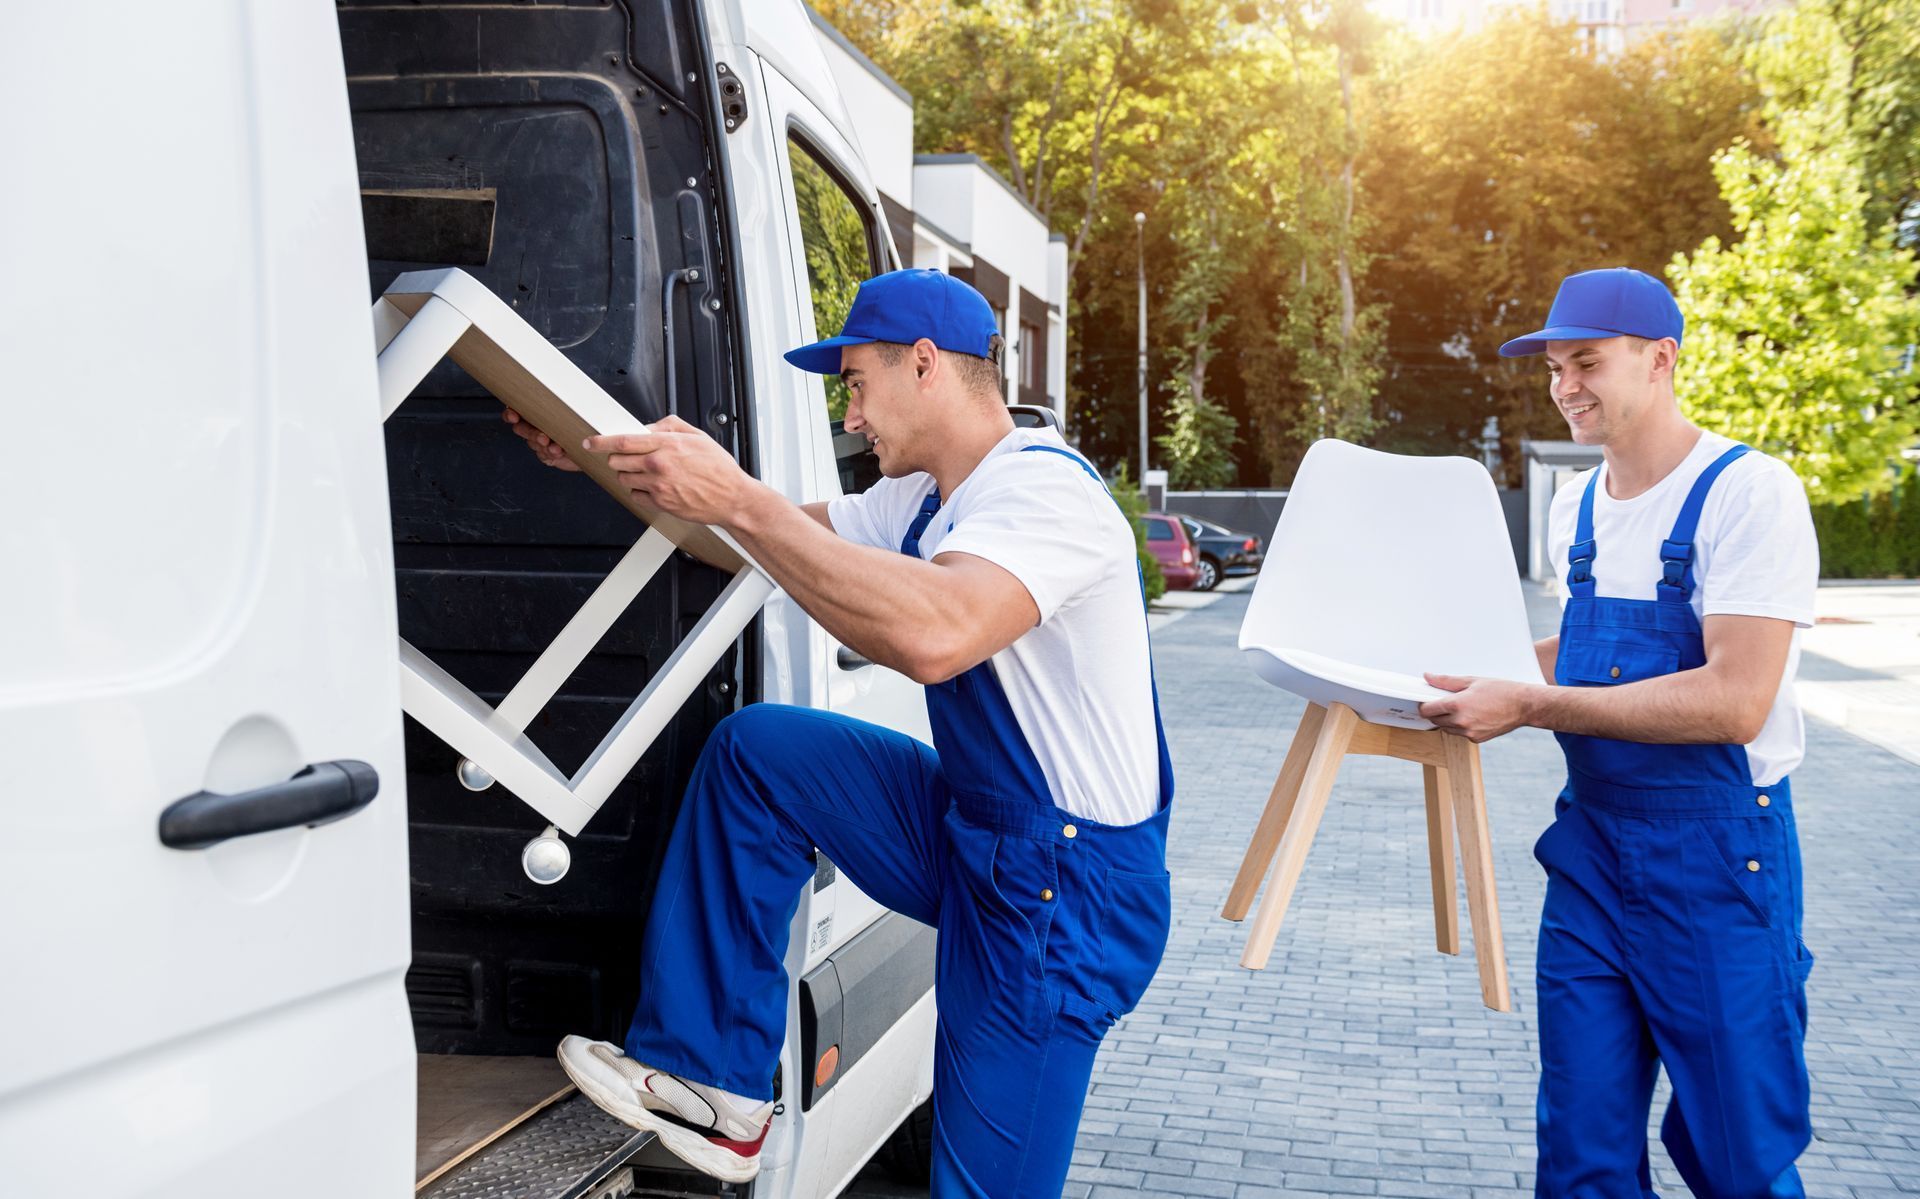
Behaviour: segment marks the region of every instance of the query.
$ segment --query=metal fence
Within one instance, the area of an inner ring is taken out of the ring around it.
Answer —
[[[1166,494],[1166,511],[1191,516],[1269,540],[1286,502],[1287,490],[1246,489],[1242,490],[1171,491]],[[1525,491],[1520,489],[1500,489],[1499,495],[1518,569],[1524,575],[1528,568],[1527,537],[1528,514]]]

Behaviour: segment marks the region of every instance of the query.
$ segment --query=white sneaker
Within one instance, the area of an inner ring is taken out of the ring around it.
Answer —
[[[761,1151],[770,1125],[773,1101],[756,1102],[646,1066],[628,1057],[618,1045],[567,1035],[558,1046],[557,1059],[579,1090],[604,1110],[634,1128],[655,1133],[661,1145],[704,1174],[729,1182],[746,1182],[758,1175]]]

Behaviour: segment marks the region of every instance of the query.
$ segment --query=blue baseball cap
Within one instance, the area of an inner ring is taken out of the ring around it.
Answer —
[[[879,275],[861,282],[840,334],[785,352],[787,362],[812,373],[837,374],[841,371],[841,349],[846,346],[886,342],[910,345],[925,337],[941,349],[991,359],[991,340],[1000,333],[994,312],[982,294],[960,279],[931,269],[903,269]]]
[[[1641,271],[1623,267],[1592,270],[1565,277],[1552,304],[1544,329],[1508,341],[1498,348],[1502,357],[1518,357],[1544,352],[1548,341],[1596,339],[1630,335],[1655,340],[1669,337],[1680,343],[1685,321],[1671,292],[1657,279]]]

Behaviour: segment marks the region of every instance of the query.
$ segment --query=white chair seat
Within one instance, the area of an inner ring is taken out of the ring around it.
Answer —
[[[1433,724],[1418,715],[1419,704],[1444,697],[1447,693],[1426,683],[1422,677],[1345,662],[1293,646],[1242,645],[1243,652],[1261,679],[1324,707],[1336,703],[1346,704],[1367,722],[1414,729],[1430,729]]]
[[[1493,480],[1481,464],[1466,458],[1402,456],[1325,439],[1312,445],[1297,472],[1243,621],[1239,644],[1264,680],[1316,703],[1345,702],[1367,721],[1421,729],[1433,727],[1413,709],[1442,693],[1424,683],[1423,672],[1541,682],[1513,551]]]

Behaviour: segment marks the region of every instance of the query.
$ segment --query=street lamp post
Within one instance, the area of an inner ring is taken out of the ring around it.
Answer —
[[[1147,384],[1148,358],[1147,291],[1144,267],[1144,225],[1146,218],[1145,212],[1136,212],[1134,217],[1136,228],[1138,280],[1138,347],[1137,378],[1140,455],[1139,484],[1144,494],[1148,467]]]

